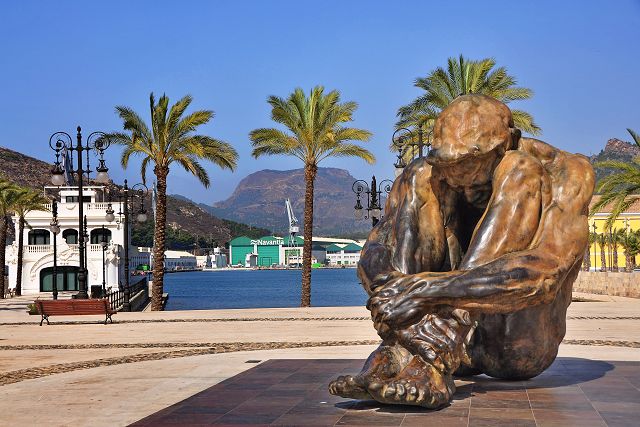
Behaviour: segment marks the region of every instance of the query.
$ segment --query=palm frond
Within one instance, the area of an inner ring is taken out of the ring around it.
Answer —
[[[525,100],[532,97],[533,93],[530,89],[517,86],[516,79],[508,73],[505,67],[495,68],[497,62],[492,58],[486,58],[478,60],[470,60],[461,55],[457,58],[453,57],[448,58],[446,69],[438,66],[426,76],[415,79],[414,85],[425,92],[410,103],[399,108],[397,112],[398,121],[396,127],[415,126],[420,120],[424,122],[435,117],[457,97],[464,94],[478,93],[493,97],[505,103],[518,100]],[[541,129],[534,121],[532,115],[520,110],[512,110],[515,125],[523,131],[535,135],[541,134]]]

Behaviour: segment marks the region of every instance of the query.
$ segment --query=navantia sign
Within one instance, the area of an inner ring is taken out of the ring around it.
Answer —
[[[278,239],[274,240],[251,240],[251,244],[253,245],[266,246],[276,246],[281,245],[285,242],[284,241],[283,239]]]

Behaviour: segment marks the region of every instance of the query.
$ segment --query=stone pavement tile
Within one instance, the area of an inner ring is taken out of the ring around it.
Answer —
[[[536,422],[540,426],[559,427],[563,426],[590,427],[606,427],[607,425],[599,414],[592,408],[591,410],[554,410],[534,409],[534,414]]]
[[[640,403],[640,390],[639,390],[628,382],[626,380],[613,384],[589,384],[581,385],[581,388],[587,397],[588,398],[593,401],[608,402],[629,402]]]
[[[609,427],[637,427],[640,423],[640,421],[637,414],[631,414],[626,412],[604,411],[600,411],[600,416],[602,417]]]
[[[590,401],[591,405],[599,412],[605,411],[618,412],[624,412],[636,415],[636,418],[640,419],[640,403],[630,402],[610,402]]]
[[[500,399],[486,399],[471,398],[471,406],[473,409],[482,408],[501,408],[524,409],[530,409],[530,404],[528,400]]]
[[[470,427],[536,427],[536,423],[533,419],[529,420],[515,419],[503,419],[481,418],[470,418],[468,425]]]
[[[417,415],[411,414],[407,414],[402,422],[401,427],[467,427],[469,421],[468,416],[448,416],[432,413],[430,414],[423,414]]]
[[[399,413],[380,413],[372,411],[352,411],[350,410],[342,417],[338,421],[335,425],[341,425],[380,426],[400,426],[405,418],[405,414]]]
[[[531,400],[530,404],[535,414],[535,410],[553,410],[557,411],[568,410],[593,410],[591,403],[584,395],[567,395],[561,396],[555,395],[554,398]]]
[[[288,413],[283,415],[274,421],[270,426],[309,426],[307,427],[316,426],[333,426],[343,415],[343,413],[332,415],[310,413],[304,414],[294,414]]]
[[[535,421],[531,409],[497,408],[475,408],[472,406],[470,410],[469,419],[469,425],[535,425]]]

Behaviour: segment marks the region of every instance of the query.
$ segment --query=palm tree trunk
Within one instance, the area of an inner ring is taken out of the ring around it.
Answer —
[[[6,249],[7,231],[8,225],[8,221],[6,215],[2,215],[0,218],[0,292],[0,298],[5,299],[5,271]]]
[[[606,270],[606,265],[605,246],[605,242],[601,242],[600,247],[601,267],[601,272],[605,272]]]
[[[624,271],[628,273],[632,272],[633,270],[631,256],[626,248],[624,253],[625,255],[625,267]]]
[[[156,216],[154,234],[153,263],[153,271],[152,302],[151,309],[155,311],[162,310],[163,283],[164,273],[164,257],[166,241],[166,220],[167,198],[166,194],[167,188],[167,176],[169,171],[167,167],[156,167],[154,170],[157,180]]]
[[[612,243],[613,251],[613,262],[612,271],[617,272],[619,271],[618,262],[618,257],[617,242],[613,242],[615,243]]]
[[[18,243],[17,266],[16,284],[15,291],[15,295],[20,297],[21,293],[22,277],[23,267],[22,263],[24,250],[23,246],[24,242],[24,232],[25,222],[24,217],[20,217],[18,223]]]
[[[311,263],[312,247],[313,225],[313,210],[314,188],[314,183],[317,173],[317,164],[305,164],[305,182],[306,186],[305,195],[304,220],[304,234],[303,255],[302,278],[301,301],[301,307],[309,307],[311,304]]]
[[[583,266],[584,266],[583,270],[585,271],[589,271],[590,269],[590,244],[589,244],[586,249],[583,261]]]

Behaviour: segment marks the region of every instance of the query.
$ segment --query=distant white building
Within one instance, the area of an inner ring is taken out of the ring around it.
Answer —
[[[196,256],[188,252],[185,251],[165,250],[164,267],[165,271],[184,270],[193,270],[198,268],[198,261]],[[151,268],[153,256],[152,248],[146,247],[137,247],[133,256],[130,252],[131,268],[144,269],[139,267],[147,265]],[[133,267],[134,263],[137,267]]]
[[[196,256],[197,267],[201,269],[209,269],[224,268],[228,267],[227,259],[227,255],[223,252],[222,248],[213,248],[213,252],[206,255]]]
[[[326,258],[328,261],[328,265],[335,266],[356,266],[359,261],[362,248],[359,244],[353,243],[347,244],[333,244],[326,247]]]
[[[108,242],[105,252],[105,268],[104,275],[107,288],[117,288],[120,283],[124,283],[124,269],[122,265],[124,237],[124,227],[121,221],[107,222],[105,218],[108,203],[104,201],[103,193],[104,187],[91,186],[83,188],[84,213],[87,219],[87,232],[90,238],[86,245],[88,278],[87,283],[88,291],[94,285],[102,285],[103,275],[103,237]],[[52,218],[51,205],[47,205],[44,210],[31,211],[25,217],[30,227],[25,227],[22,278],[22,294],[31,294],[42,292],[52,292],[53,274],[53,234],[50,228]],[[79,200],[77,187],[66,187],[60,191],[60,199],[58,203],[58,220],[60,231],[56,236],[57,258],[57,291],[78,291],[77,275],[79,268],[79,237],[82,233],[78,228],[78,216]],[[16,239],[7,248],[6,256],[10,288],[15,288],[17,279],[18,229],[18,218],[14,217]],[[115,202],[111,204],[115,212],[123,212],[121,203]]]

